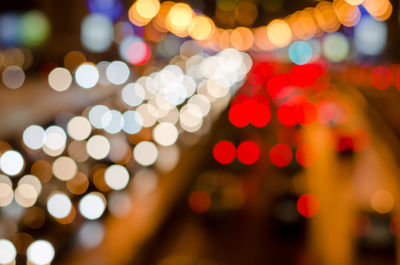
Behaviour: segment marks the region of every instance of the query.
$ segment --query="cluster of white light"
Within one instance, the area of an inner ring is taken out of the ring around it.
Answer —
[[[20,206],[25,207],[29,207],[33,206],[36,202],[41,192],[42,186],[40,181],[36,176],[30,175],[26,175],[19,180],[17,188],[15,190],[15,200]]]
[[[143,125],[143,120],[142,115],[136,111],[128,110],[122,114],[119,110],[110,109],[106,106],[102,105],[95,105],[89,112],[89,120],[93,127],[100,129],[104,129],[108,133],[113,134],[117,134],[122,130],[129,134],[134,134],[140,131]]]
[[[116,163],[108,167],[104,173],[105,184],[113,190],[108,203],[103,194],[98,192],[91,192],[81,198],[77,208],[82,216],[90,220],[96,220],[102,216],[108,204],[111,213],[118,218],[128,214],[131,204],[129,196],[123,189],[127,187],[131,178],[128,169],[118,163],[131,155],[138,164],[145,167],[154,165],[161,171],[171,170],[179,160],[179,149],[176,143],[181,132],[197,133],[208,121],[210,114],[215,114],[226,105],[235,89],[240,86],[252,63],[248,55],[233,49],[227,49],[214,56],[203,54],[196,54],[186,59],[174,59],[176,64],[170,64],[158,72],[140,78],[133,83],[127,83],[131,74],[129,67],[123,61],[101,62],[96,65],[88,62],[81,64],[75,71],[74,75],[76,83],[83,88],[89,89],[97,85],[124,85],[121,90],[120,99],[127,109],[123,113],[118,109],[112,109],[104,105],[96,105],[80,116],[75,116],[66,123],[65,130],[60,126],[54,125],[45,129],[37,125],[31,125],[23,132],[23,141],[25,146],[32,150],[41,150],[46,154],[56,158],[52,165],[52,174],[61,181],[71,181],[78,172],[77,162],[84,162],[89,156],[97,161],[108,158]],[[20,179],[17,188],[13,192],[11,179],[5,175],[0,175],[0,206],[8,206],[14,198],[21,207],[30,207],[36,202],[41,192],[41,183],[38,178],[29,174]],[[71,199],[64,193],[57,191],[47,197],[47,212],[56,219],[68,218],[74,209]],[[145,197],[157,187],[158,177],[152,169],[145,169],[134,174],[132,186],[134,194]],[[28,260],[33,264],[49,264],[54,256],[54,250],[49,242],[40,240],[35,242],[27,249]],[[6,151],[0,158],[0,169],[9,176],[15,176],[21,173],[24,167],[24,158],[16,151]],[[98,222],[91,222],[81,228],[79,238],[81,244],[86,247],[94,247],[103,240],[104,229]],[[49,84],[54,90],[62,92],[71,87],[72,77],[67,69],[59,67],[54,69],[49,75]],[[140,132],[142,127],[152,127],[153,141],[141,141],[131,148],[125,138],[120,135],[121,131],[131,135]],[[90,32],[86,32],[86,47],[94,51],[104,49],[93,42]],[[79,145],[86,155],[82,159],[75,154],[72,145]],[[73,139],[68,148],[69,156],[59,156],[64,152],[67,142],[67,136]],[[104,136],[100,133],[92,135],[92,127],[101,130],[114,136]],[[88,239],[92,233],[99,234],[96,238]]]
[[[37,150],[42,148],[45,153],[50,156],[58,156],[64,151],[67,139],[66,133],[62,127],[55,125],[48,127],[45,131],[41,126],[35,125],[31,125],[25,129],[23,133],[23,141],[26,146],[32,150]],[[73,130],[71,129],[69,130],[73,133],[72,137],[73,136],[81,137],[82,133],[81,131],[85,129],[79,128],[79,129],[74,126]],[[80,126],[82,124],[77,124]]]
[[[115,132],[108,130],[104,123],[113,118],[104,118],[110,110],[104,106],[97,106],[92,109],[89,118],[93,126],[103,129],[110,133],[120,132],[116,129],[121,127],[129,134],[137,133],[143,127],[150,127],[155,126],[153,132],[153,138],[156,143],[162,146],[171,146],[177,141],[180,129],[189,132],[194,133],[200,130],[204,123],[204,119],[209,115],[213,105],[217,109],[223,108],[228,103],[230,96],[241,84],[252,65],[251,58],[246,54],[234,49],[227,49],[214,56],[207,56],[203,54],[197,54],[192,56],[179,66],[175,65],[168,65],[160,71],[140,78],[134,83],[129,83],[122,89],[120,99],[128,106],[136,110],[128,110],[131,129],[125,128],[125,124],[120,124],[129,120],[123,114],[124,120],[116,114],[114,119],[116,125]],[[157,162],[158,152],[158,147],[150,142],[142,142],[135,146],[133,154],[137,163],[144,166],[149,166]]]
[[[55,125],[48,127],[45,131],[41,126],[35,125],[31,125],[25,129],[23,133],[23,142],[29,149],[34,150],[42,149],[44,153],[50,156],[55,157],[60,155],[64,152],[67,141],[67,136],[63,128],[59,126]],[[91,128],[89,122],[85,122],[83,117],[75,117],[68,123],[68,127],[67,129],[70,136],[74,139],[78,140],[82,140],[86,138],[91,132]]]
[[[12,186],[12,182],[10,178],[5,175],[0,174],[0,207],[4,207],[8,205],[12,202],[14,196],[14,192]],[[1,261],[0,263],[1,265]]]
[[[42,148],[45,153],[50,156],[54,157],[59,155],[64,151],[67,139],[67,136],[63,128],[59,126],[55,125],[48,127],[45,131],[43,144]]]

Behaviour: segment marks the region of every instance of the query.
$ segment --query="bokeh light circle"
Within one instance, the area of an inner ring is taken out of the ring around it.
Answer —
[[[260,155],[260,151],[258,145],[255,143],[251,141],[245,141],[241,143],[240,143],[237,149],[237,157],[240,162],[246,165],[250,165],[256,163]]]
[[[31,125],[25,129],[23,133],[23,141],[25,145],[29,148],[33,150],[37,150],[41,148],[43,145],[45,137],[45,131],[41,126],[35,125]]]
[[[92,129],[89,120],[86,118],[81,116],[77,116],[75,117],[74,117],[70,120],[69,121],[67,125],[67,131],[70,137],[74,139],[79,141],[84,140],[90,135]]]
[[[125,188],[128,184],[129,180],[129,173],[127,169],[123,166],[119,165],[113,165],[109,167],[105,171],[104,175],[105,181],[108,186],[114,190],[121,190]]]
[[[94,87],[97,83],[99,79],[99,73],[97,67],[93,65],[88,63],[84,63],[79,66],[76,70],[75,75],[75,79],[78,85],[82,87],[83,88],[88,89]]]
[[[311,194],[303,194],[297,201],[297,209],[300,214],[305,217],[311,217],[315,216],[318,212],[320,207],[320,204],[318,199],[315,195]]]
[[[273,146],[270,151],[270,157],[271,163],[278,167],[283,167],[288,165],[291,161],[293,157],[293,153],[291,149],[288,145],[284,144],[278,144],[274,146]]]
[[[12,65],[7,67],[3,70],[2,75],[2,80],[5,86],[12,89],[16,89],[22,86],[25,80],[25,75],[24,71],[18,66]]]
[[[155,141],[159,144],[163,146],[169,146],[173,144],[177,141],[178,135],[178,131],[175,125],[171,123],[165,122],[163,122],[159,124],[153,129],[153,137]]]
[[[326,36],[323,40],[322,48],[324,56],[330,61],[335,63],[343,61],[348,55],[350,49],[348,40],[347,39],[342,33],[336,32],[337,33],[332,33]]]
[[[32,243],[28,248],[26,254],[27,252],[27,257],[30,262],[36,265],[46,265],[51,263],[54,257],[55,253],[54,247],[47,241],[43,240],[37,240]]]
[[[308,42],[304,41],[295,41],[289,48],[289,57],[293,63],[300,65],[302,65],[307,63],[311,60],[313,53],[311,45]]]
[[[57,192],[51,195],[50,195],[47,201],[47,209],[51,216],[52,216],[59,219],[67,217],[71,211],[72,207],[72,205],[71,201],[67,195],[61,192]]]
[[[124,131],[128,134],[135,134],[139,132],[142,128],[143,123],[143,119],[141,115],[137,112],[133,110],[127,110],[123,115],[124,122],[123,131]]]
[[[234,161],[236,154],[236,149],[233,143],[225,140],[226,141],[220,141],[216,143],[213,149],[213,156],[216,161],[224,165],[232,163]]]
[[[84,47],[89,51],[98,53],[106,51],[111,45],[113,40],[114,31],[113,27],[112,22],[107,16],[100,14],[90,14],[85,17],[81,24],[81,40]]]
[[[54,90],[60,92],[66,91],[71,85],[72,81],[72,77],[69,71],[65,68],[61,67],[58,67],[53,69],[50,73],[48,77],[48,82],[50,87]]]
[[[94,220],[100,218],[104,212],[106,206],[105,204],[105,200],[104,196],[100,193],[96,192],[93,192],[88,194],[81,198],[79,202],[79,212],[86,218],[90,220]]]
[[[133,153],[135,159],[138,164],[145,166],[149,166],[153,164],[156,160],[158,156],[158,150],[156,146],[153,142],[148,141],[144,141],[139,143],[135,146]]]
[[[24,167],[25,162],[22,156],[19,152],[12,150],[8,150],[1,155],[0,160],[0,169],[6,174],[10,176],[13,176],[17,175],[21,172]]]
[[[109,64],[108,65],[106,69],[106,74],[107,78],[112,84],[116,85],[120,85],[124,83],[128,80],[130,74],[130,70],[127,64],[121,61],[114,61]]]
[[[12,264],[12,261],[13,263],[15,259],[17,254],[15,246],[13,245],[11,241],[4,239],[0,239],[0,264]]]
[[[93,135],[88,141],[86,146],[88,154],[94,159],[99,160],[103,159],[109,154],[110,150],[110,144],[107,138],[101,135]]]

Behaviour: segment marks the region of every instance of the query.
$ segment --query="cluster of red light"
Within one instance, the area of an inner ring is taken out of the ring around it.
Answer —
[[[254,125],[256,127],[262,127],[266,126],[269,122],[271,118],[271,113],[268,104],[269,102],[264,100],[267,98],[260,96],[262,95],[251,98],[246,97],[248,96],[243,95],[239,95],[233,103],[229,111],[229,119],[232,124],[237,127],[244,127],[250,124]]]
[[[250,165],[256,163],[260,155],[260,151],[258,145],[251,141],[245,141],[239,144],[236,151],[236,149],[232,142],[228,141],[219,141],[214,147],[213,151],[213,155],[216,161],[224,165],[229,164],[233,162],[236,156],[240,162],[246,165]]]
[[[374,67],[366,66],[351,66],[344,72],[344,76],[345,80],[357,85],[368,87],[372,86],[373,87],[380,90],[384,90],[394,86],[400,91],[400,65],[392,65],[390,66],[378,66]]]
[[[246,165],[250,165],[256,163],[260,156],[260,150],[257,144],[251,141],[243,141],[236,149],[233,143],[229,141],[220,141],[214,146],[213,153],[214,159],[221,164],[226,165],[232,163],[236,156],[240,162]],[[284,167],[290,164],[293,158],[293,152],[290,146],[286,144],[277,144],[270,149],[269,156],[271,163],[278,167]],[[296,152],[296,161],[301,165],[305,167],[311,166],[315,163],[317,155],[315,150],[312,146],[305,144],[298,145]]]
[[[312,124],[316,121],[317,117],[317,109],[315,105],[302,96],[293,96],[289,100],[278,107],[278,120],[283,124],[287,126],[293,126],[297,124],[306,125]]]

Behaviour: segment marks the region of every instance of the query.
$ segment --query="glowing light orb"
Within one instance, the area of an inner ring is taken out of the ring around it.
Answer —
[[[84,63],[79,66],[76,70],[75,75],[75,79],[78,85],[82,87],[83,88],[88,89],[94,87],[97,83],[99,79],[99,73],[97,67],[93,65],[88,63]]]
[[[128,80],[130,74],[130,70],[128,66],[123,62],[119,61],[113,61],[107,66],[106,70],[106,74],[107,78],[112,84],[116,85],[120,85],[124,83]]]
[[[16,89],[22,86],[25,80],[25,74],[23,70],[18,66],[10,65],[12,66],[5,67],[7,68],[3,70],[2,75],[2,80],[5,86],[12,89]]]
[[[126,61],[134,65],[142,65],[144,64],[150,59],[151,55],[151,51],[149,45],[146,43],[141,39],[137,37],[133,37],[129,36],[122,41],[120,46],[119,49],[120,56]]]
[[[354,30],[354,44],[356,48],[361,54],[370,55],[376,55],[382,52],[386,45],[387,41],[387,26],[385,22],[378,21],[370,17],[363,17],[357,25]]]
[[[54,217],[59,219],[67,217],[71,211],[72,207],[72,205],[71,201],[67,195],[61,192],[58,192],[51,195],[50,196],[47,201],[47,209],[50,214]]]
[[[293,153],[291,149],[288,145],[284,144],[276,144],[270,151],[270,159],[273,164],[278,167],[283,167],[288,165],[291,161],[293,157]]]
[[[72,81],[72,77],[70,73],[66,68],[58,67],[51,71],[48,77],[48,82],[50,87],[56,91],[61,92],[66,91],[71,85]]]
[[[89,11],[93,14],[101,14],[109,18],[110,20],[115,21],[120,17],[123,11],[124,7],[123,1],[119,0],[86,0],[86,4]]]
[[[31,125],[25,129],[23,133],[23,141],[25,145],[29,148],[33,150],[37,150],[41,148],[43,146],[45,137],[45,133],[44,129],[40,126],[36,125]]]
[[[329,60],[333,62],[340,62],[344,60],[347,56],[349,52],[350,47],[347,38],[342,34],[337,32],[328,35],[324,38],[322,46],[324,56]]]
[[[234,161],[236,154],[236,149],[232,142],[228,141],[221,141],[216,144],[215,145],[213,149],[213,156],[216,161],[224,165],[232,163]]]
[[[267,29],[267,35],[272,44],[273,44],[278,47],[283,47],[289,44],[292,39],[292,32],[288,23],[283,20],[279,19],[275,19],[268,24]]]
[[[50,24],[48,18],[44,14],[39,11],[30,11],[25,14],[21,17],[21,26],[22,34],[21,38],[24,45],[31,47],[36,47],[40,45],[48,38],[50,31]]]
[[[238,146],[237,151],[237,157],[240,162],[246,165],[250,165],[256,163],[260,155],[260,151],[258,145],[255,143],[251,141],[244,141]]]
[[[84,140],[90,135],[92,129],[89,121],[87,118],[80,116],[76,116],[69,121],[67,125],[67,131],[71,138],[72,138],[79,141]]]
[[[13,244],[8,240],[4,239],[0,239],[0,264],[11,264],[15,260],[17,253],[15,248]]]
[[[153,131],[153,137],[155,141],[159,144],[163,146],[169,146],[173,144],[177,141],[178,136],[178,132],[177,128],[173,124],[165,122],[162,122],[155,127]]]
[[[114,190],[121,190],[125,188],[128,184],[129,180],[129,174],[128,170],[124,167],[120,165],[112,165],[106,169],[105,174],[104,172],[105,177],[105,181],[108,186]]]
[[[53,163],[52,168],[54,176],[59,179],[64,181],[69,180],[73,178],[77,172],[78,167],[74,160],[69,157],[64,156],[57,158]]]
[[[304,41],[295,41],[289,48],[289,57],[293,63],[300,65],[308,63],[311,59],[313,55],[311,45]]]
[[[35,241],[28,247],[27,252],[27,257],[30,262],[36,265],[43,265],[50,264],[52,261],[54,257],[55,253],[54,247],[47,241],[43,240],[38,240],[36,241]]]
[[[103,159],[109,154],[110,150],[110,144],[107,138],[101,135],[93,135],[88,141],[86,146],[88,154],[94,159],[99,160]]]
[[[379,213],[383,214],[387,213],[391,211],[394,205],[394,200],[393,195],[389,192],[385,190],[379,190],[374,193],[371,199],[371,205],[374,210]]]
[[[143,124],[143,119],[141,115],[137,112],[132,110],[128,110],[123,114],[124,124],[123,129],[126,133],[130,134],[134,134],[139,132],[142,128]]]
[[[114,34],[112,22],[108,17],[100,14],[91,14],[85,17],[81,25],[81,39],[83,46],[87,49],[92,52],[97,52],[97,53],[106,51],[111,45],[113,40]]]
[[[111,134],[115,134],[121,131],[124,125],[124,119],[122,115],[119,111],[115,110],[110,110],[104,114],[101,119],[102,125],[105,131]]]
[[[318,213],[320,206],[318,198],[315,195],[311,194],[303,194],[297,201],[297,209],[300,214],[307,218],[315,216]]]
[[[45,137],[44,146],[42,147],[46,147],[52,150],[56,150],[63,149],[65,145],[67,138],[66,134],[64,130],[64,129],[59,126],[55,125],[48,127],[45,131]]]
[[[153,164],[156,160],[158,155],[158,150],[155,144],[149,141],[143,141],[136,145],[133,152],[134,157],[137,163],[144,166],[149,166]]]
[[[103,115],[109,111],[110,110],[107,106],[101,105],[95,105],[89,112],[89,113],[88,117],[90,122],[94,127],[98,129],[102,129],[104,128],[103,126],[102,119]]]
[[[14,176],[19,174],[22,170],[25,164],[24,160],[22,156],[19,152],[12,150],[8,150],[1,155],[0,160],[0,169],[6,174],[10,176]]]
[[[94,220],[100,218],[104,212],[106,206],[105,204],[105,200],[104,196],[100,193],[96,192],[93,192],[86,195],[80,200],[79,205],[79,210],[82,215],[86,218],[90,220]]]
[[[121,96],[123,101],[128,105],[134,107],[140,105],[143,101],[145,97],[145,91],[143,87],[139,84],[135,83],[129,83],[122,89]]]

